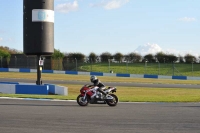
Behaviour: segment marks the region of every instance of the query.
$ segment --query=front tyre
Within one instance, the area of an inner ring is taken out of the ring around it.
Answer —
[[[107,99],[106,102],[109,106],[116,106],[118,102],[118,97],[114,94],[108,94],[114,98],[110,100],[111,99]]]
[[[77,103],[81,106],[87,106],[89,102],[87,98],[84,100],[84,97],[81,95],[80,94],[77,98]]]

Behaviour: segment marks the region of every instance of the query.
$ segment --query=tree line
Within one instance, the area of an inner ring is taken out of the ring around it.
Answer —
[[[124,55],[122,53],[118,52],[112,55],[110,52],[103,52],[102,54],[98,55],[97,55],[93,52],[91,52],[88,57],[81,53],[71,53],[63,54],[63,59],[66,60],[70,61],[72,62],[76,60],[84,62],[89,62],[87,63],[94,62],[114,62],[118,63],[125,62],[132,63],[145,62],[149,62],[156,63],[154,62],[165,63],[176,63],[174,62],[183,63],[199,63],[200,55],[198,58],[193,55],[189,54],[184,55],[186,56],[177,56],[173,54],[167,54],[163,52],[159,52],[154,55],[152,54],[147,54],[143,56],[135,52],[134,52]]]
[[[119,62],[117,63],[126,62],[130,63],[145,62],[149,62],[156,63],[154,62],[165,63],[171,63],[175,62],[182,63],[199,63],[200,57],[195,57],[195,56],[191,54],[187,54],[183,56],[177,56],[173,54],[168,54],[163,52],[159,52],[155,54],[147,54],[143,56],[138,53],[134,52],[128,53],[130,54],[125,54],[125,55],[119,52],[112,54],[109,52],[104,52],[99,55],[98,55],[93,52],[90,53],[89,56],[84,55],[84,54],[79,52],[73,53],[64,53],[62,52],[58,49],[54,49],[54,53],[51,55],[52,59],[63,59],[63,61],[68,60],[66,61],[73,62],[77,61],[82,62],[89,62],[87,63],[94,62],[92,63],[99,62],[109,62],[107,61],[114,62]],[[0,57],[3,58],[10,58],[11,54],[22,54],[24,53],[20,51],[15,49],[11,49],[8,47],[6,47],[0,46]]]

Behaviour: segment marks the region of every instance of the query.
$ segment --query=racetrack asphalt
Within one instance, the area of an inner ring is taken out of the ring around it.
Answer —
[[[157,84],[141,83],[137,83],[121,82],[105,82],[103,83],[107,86],[119,86],[136,87],[142,87],[159,88],[187,88],[192,89],[192,88],[196,89],[200,89],[200,85],[181,84]],[[78,81],[70,80],[72,81],[66,80],[67,81],[63,80],[43,80],[43,83],[48,84],[79,84],[77,85],[92,84],[89,82],[82,81]],[[37,80],[27,79],[21,79],[5,78],[0,78],[0,81],[3,82],[16,82],[31,83],[35,83],[36,81]]]
[[[105,104],[97,105],[91,104],[87,107],[83,107],[79,106],[76,102],[68,101],[48,101],[24,99],[4,99],[0,98],[0,132],[3,133],[199,133],[200,129],[200,114],[199,116],[200,103],[120,103],[115,107],[110,107]]]
[[[0,98],[0,133],[70,133],[143,133],[199,133],[200,129],[200,114],[199,116],[200,103],[120,103],[115,107],[110,107],[104,104],[91,104],[86,107],[80,107],[76,102],[72,101],[54,101],[30,99],[20,99]],[[108,83],[107,81],[106,86],[131,86],[140,87],[179,88],[200,88],[199,85],[188,85],[166,84],[150,84],[128,83]],[[81,81],[65,81],[47,80],[42,83],[57,84],[91,84]],[[0,79],[1,80],[7,82],[12,82],[35,83],[35,80],[23,79],[4,79]]]

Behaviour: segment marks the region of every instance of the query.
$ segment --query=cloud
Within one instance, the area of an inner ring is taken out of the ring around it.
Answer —
[[[153,44],[147,43],[149,44],[142,45],[137,48],[136,48],[135,52],[136,52],[142,55],[143,56],[147,54],[155,54],[162,51],[162,48],[157,44]]]
[[[110,1],[105,1],[107,2],[103,1],[99,3],[94,4],[90,4],[91,7],[102,7],[107,10],[115,9],[119,8],[129,2],[131,0],[108,0]]]
[[[78,7],[78,3],[76,0],[72,3],[68,3],[70,2],[62,4],[58,4],[55,9],[57,11],[63,13],[68,13],[72,11],[77,11],[79,6]]]
[[[174,55],[179,57],[180,56],[185,56],[186,54],[190,54],[195,56],[197,59],[199,56],[198,52],[192,51],[194,50],[181,51],[174,49],[169,48],[169,49],[162,50],[162,48],[157,44],[153,44],[147,43],[149,44],[141,45],[133,52],[135,52],[141,54],[143,56],[147,55],[148,54],[152,54],[154,55],[159,52],[162,52],[166,54],[174,54]]]
[[[190,54],[196,57],[197,59],[199,56],[198,52],[192,50],[188,50],[186,51],[182,51],[177,54],[174,54],[178,56],[183,56],[183,58],[186,54]]]
[[[111,0],[113,1],[110,1],[103,7],[108,10],[119,8],[125,4],[129,2],[129,0]]]
[[[180,21],[189,22],[191,22],[196,21],[196,19],[194,18],[185,17],[177,19]]]
[[[3,38],[0,37],[0,42],[3,41]]]

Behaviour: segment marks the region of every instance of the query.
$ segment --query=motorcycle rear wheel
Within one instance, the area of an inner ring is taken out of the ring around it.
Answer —
[[[110,95],[114,98],[111,100],[106,100],[106,103],[110,106],[116,106],[118,102],[118,97],[114,94],[108,94]]]
[[[80,94],[77,98],[77,103],[81,106],[87,106],[89,102],[87,98],[85,99],[87,100],[83,101],[83,96],[81,95]]]

